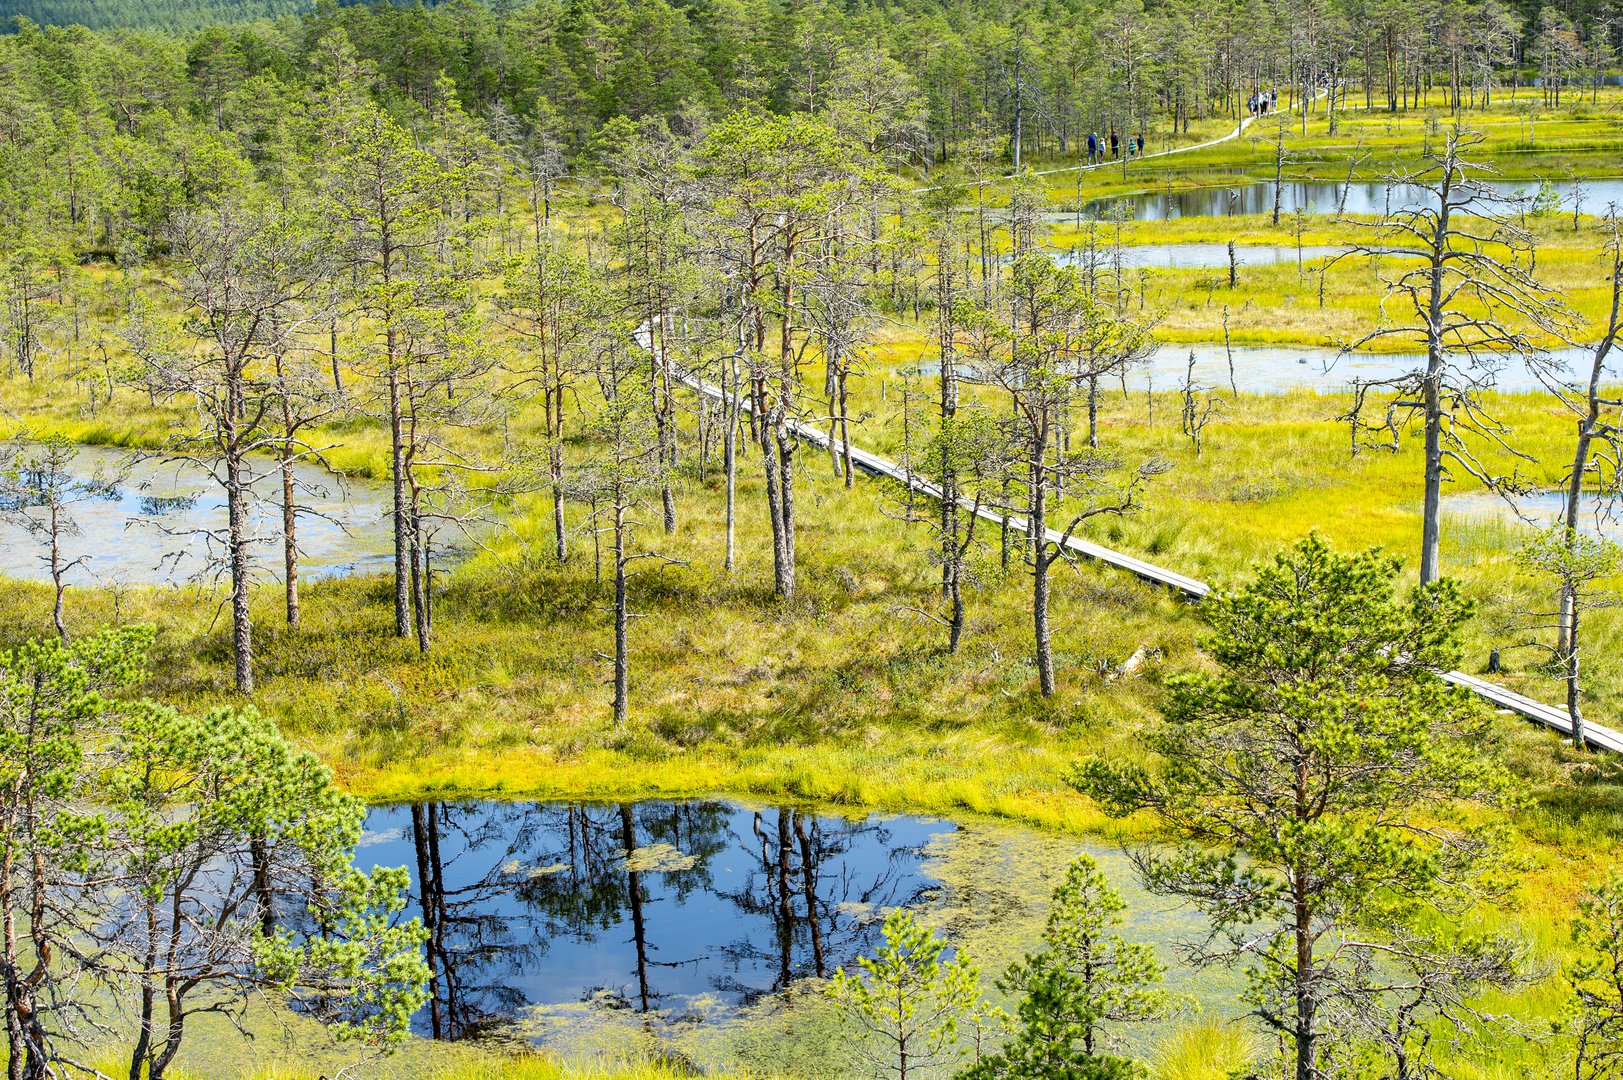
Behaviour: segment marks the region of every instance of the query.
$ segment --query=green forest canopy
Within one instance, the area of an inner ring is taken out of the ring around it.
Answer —
[[[887,0],[833,4],[792,0],[556,0],[353,6],[301,0],[4,0],[0,15],[17,40],[0,53],[0,85],[15,110],[29,48],[65,53],[50,78],[95,85],[104,98],[115,83],[136,98],[133,108],[183,107],[235,128],[241,119],[224,98],[255,77],[284,86],[300,84],[323,40],[339,27],[400,100],[426,104],[441,75],[455,83],[465,108],[497,123],[515,118],[547,125],[579,149],[599,124],[616,115],[675,117],[685,107],[759,102],[777,111],[819,109],[842,50],[872,44],[916,78],[928,101],[929,146],[935,150],[970,133],[1007,132],[1018,111],[1033,151],[1074,149],[1077,132],[1100,126],[1141,127],[1156,114],[1179,126],[1212,114],[1234,115],[1259,86],[1317,87],[1332,79],[1359,85],[1368,101],[1400,106],[1417,85],[1454,84],[1473,97],[1513,75],[1587,86],[1614,70],[1623,36],[1623,5],[1614,0],[1566,0],[1542,7],[1527,0],[1290,0],[1266,5],[1188,0],[1079,0],[1041,5],[995,0]],[[158,38],[125,32],[90,38],[81,29],[167,32]],[[39,25],[70,28],[40,34]]]

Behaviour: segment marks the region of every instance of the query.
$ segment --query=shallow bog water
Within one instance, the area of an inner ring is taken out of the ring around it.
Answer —
[[[1149,192],[1090,201],[1082,206],[1083,217],[1154,221],[1191,217],[1225,217],[1272,213],[1275,187],[1271,182],[1246,182],[1241,184],[1176,191]],[[1294,214],[1299,208],[1310,214],[1376,215],[1424,205],[1432,196],[1417,185],[1356,182],[1349,185],[1323,181],[1287,181],[1280,187],[1281,214]],[[1601,213],[1609,203],[1623,204],[1623,179],[1586,180],[1580,187],[1580,208],[1587,213]],[[1535,195],[1539,189],[1538,181],[1484,181],[1487,188],[1502,195]],[[1556,184],[1561,210],[1571,214],[1573,195],[1571,185]],[[1075,221],[1074,215],[1055,215],[1056,222]]]
[[[1194,382],[1221,395],[1231,391],[1231,386],[1241,393],[1266,394],[1305,389],[1326,393],[1345,391],[1355,380],[1365,381],[1397,377],[1424,367],[1425,357],[1417,353],[1343,353],[1333,348],[1301,346],[1235,346],[1229,351],[1221,343],[1165,344],[1123,375],[1113,375],[1101,381],[1102,388],[1134,392],[1179,390],[1187,377],[1190,353],[1195,355]],[[1545,385],[1519,356],[1496,357],[1490,379],[1494,388],[1508,392],[1539,391]],[[1582,370],[1592,359],[1588,349],[1563,349],[1552,352],[1551,359],[1571,370]],[[931,378],[939,375],[939,360],[927,359],[907,365],[897,372]],[[1623,378],[1623,353],[1609,368],[1609,381]],[[983,378],[969,366],[962,370],[965,378]]]
[[[1294,346],[1235,346],[1232,350],[1235,386],[1243,393],[1271,393],[1299,389],[1338,393],[1355,382],[1393,378],[1425,368],[1426,357],[1420,353],[1343,353],[1334,348]],[[1164,345],[1127,375],[1127,384],[1136,389],[1176,390],[1184,384],[1190,352],[1196,354],[1195,381],[1205,387],[1228,390],[1230,353],[1222,344],[1192,344]],[[1491,365],[1478,370],[1478,375],[1498,390],[1509,392],[1539,391],[1545,386],[1520,355],[1493,356]],[[1549,359],[1577,371],[1592,360],[1587,349],[1563,349],[1552,352]],[[1613,379],[1623,373],[1623,354],[1612,367]]]
[[[1139,891],[1127,858],[1114,849],[1010,827],[878,814],[854,818],[802,809],[701,800],[607,804],[461,802],[373,808],[356,864],[406,866],[411,877],[409,915],[422,916],[432,932],[433,1002],[413,1018],[419,1034],[460,1039],[499,1030],[529,1039],[567,1056],[590,1057],[652,1046],[712,1070],[755,1064],[778,1076],[816,1072],[810,1059],[839,1052],[828,1039],[834,1020],[822,995],[797,993],[875,949],[886,910],[909,905],[981,962],[989,995],[993,978],[1037,940],[1049,893],[1076,852],[1090,850],[1130,905],[1124,936],[1153,944],[1171,962],[1170,941],[1200,936],[1199,917]],[[1167,985],[1203,1005],[1207,1014],[1233,1015],[1236,976],[1172,968]]]
[[[1495,522],[1525,527],[1529,529],[1549,527],[1561,520],[1565,512],[1566,496],[1562,491],[1540,491],[1507,499],[1491,492],[1475,491],[1444,496],[1442,506],[1445,516],[1484,522]],[[1623,523],[1618,516],[1619,507],[1614,503],[1588,496],[1580,503],[1579,530],[1614,541],[1623,541]]]
[[[806,976],[825,976],[872,948],[884,909],[916,903],[937,881],[923,870],[925,846],[954,827],[944,822],[904,817],[843,818],[789,809],[756,810],[720,802],[589,805],[482,802],[373,809],[357,860],[363,865],[406,865],[411,872],[414,910],[438,930],[431,946],[440,968],[437,1001],[415,1019],[420,1032],[444,1038],[465,1037],[534,1006],[598,1002],[635,1012],[681,1011],[703,998],[743,1007]]]
[[[1200,269],[1225,268],[1229,265],[1228,244],[1213,242],[1126,244],[1120,248],[1119,258],[1122,267],[1132,269]],[[1237,245],[1235,249],[1235,262],[1239,267],[1302,263],[1310,267],[1319,260],[1343,253],[1347,248],[1328,245],[1304,245],[1299,249],[1293,244],[1269,245]],[[1086,257],[1075,249],[1056,251],[1054,260],[1061,265],[1081,265]],[[1111,249],[1101,248],[1095,256],[1097,265],[1114,267],[1118,255]]]
[[[63,539],[64,562],[84,557],[85,563],[68,574],[68,581],[78,584],[136,583],[176,584],[212,575],[212,558],[224,549],[207,535],[223,536],[226,520],[226,493],[199,466],[124,450],[83,446],[71,466],[76,477],[117,477],[110,497],[79,501],[68,511],[77,529]],[[379,485],[343,482],[315,466],[297,466],[300,485],[298,534],[302,576],[316,578],[381,568],[392,561],[392,540],[386,524],[386,494]],[[282,566],[280,488],[273,462],[255,460],[251,466],[257,491],[266,501],[255,499],[248,523],[258,570],[268,576],[279,575]],[[0,574],[33,580],[49,581],[48,545],[32,536],[14,512],[0,514]],[[37,518],[44,512],[34,508],[23,511]]]

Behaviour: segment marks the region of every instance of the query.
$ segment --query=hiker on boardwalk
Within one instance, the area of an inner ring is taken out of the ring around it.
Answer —
[[[1096,132],[1091,132],[1087,137],[1087,161],[1090,166],[1098,163],[1098,146],[1099,140]]]
[[[1119,157],[1120,144],[1118,132],[1112,129],[1109,136],[1110,142],[1110,150],[1112,161]]]
[[[1136,137],[1136,157],[1143,158],[1145,147],[1145,138],[1142,130]]]

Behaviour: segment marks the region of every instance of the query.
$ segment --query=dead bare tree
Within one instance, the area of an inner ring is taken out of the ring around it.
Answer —
[[[182,216],[170,230],[170,242],[184,268],[175,292],[189,314],[182,342],[168,342],[141,332],[130,337],[131,348],[163,398],[192,403],[201,422],[196,430],[174,434],[164,445],[169,460],[190,462],[202,470],[226,493],[227,519],[224,529],[206,533],[229,578],[235,685],[245,695],[253,691],[253,650],[249,593],[253,572],[252,546],[262,539],[252,535],[249,518],[255,484],[269,474],[254,472],[249,461],[256,454],[276,454],[284,441],[272,421],[278,395],[270,358],[291,348],[297,334],[321,314],[320,299],[326,296],[324,246],[318,236],[278,211],[228,203]]]
[[[328,385],[319,354],[306,343],[273,331],[271,353],[271,386],[269,390],[275,401],[272,419],[278,438],[276,449],[280,482],[285,611],[288,626],[297,627],[301,620],[298,532],[300,518],[313,512],[300,505],[300,496],[306,486],[299,478],[298,467],[305,462],[324,463],[324,452],[332,447],[315,445],[308,440],[322,425],[340,417],[351,405],[340,389]],[[271,314],[273,324],[283,316],[280,311]]]
[[[1347,254],[1382,260],[1385,287],[1381,325],[1343,348],[1344,353],[1390,337],[1411,340],[1425,349],[1424,367],[1393,379],[1367,381],[1366,392],[1383,387],[1388,401],[1422,423],[1424,443],[1423,527],[1420,576],[1426,584],[1439,578],[1441,486],[1456,465],[1488,487],[1502,493],[1520,490],[1518,478],[1493,472],[1473,451],[1473,442],[1484,442],[1515,457],[1527,458],[1510,444],[1508,430],[1484,408],[1481,397],[1507,355],[1537,356],[1545,336],[1564,337],[1572,320],[1565,307],[1532,273],[1533,238],[1516,222],[1516,198],[1498,194],[1481,180],[1494,171],[1475,156],[1483,137],[1453,125],[1445,131],[1443,145],[1418,172],[1390,175],[1389,184],[1414,186],[1427,193],[1419,206],[1394,208],[1370,226],[1371,240],[1351,246]],[[1388,308],[1395,301],[1408,310],[1395,319]],[[1355,403],[1355,411],[1371,401],[1368,392]]]
[[[1301,160],[1302,155],[1288,147],[1286,139],[1289,128],[1289,113],[1281,111],[1274,113],[1275,127],[1272,137],[1266,140],[1254,137],[1252,143],[1267,142],[1271,144],[1274,173],[1272,182],[1273,194],[1271,225],[1279,227],[1282,212],[1284,175],[1287,166]]]
[[[1563,523],[1568,538],[1576,541],[1581,521],[1586,479],[1593,474],[1598,491],[1611,502],[1623,493],[1623,434],[1617,419],[1603,417],[1603,410],[1623,408],[1623,400],[1606,398],[1602,392],[1607,367],[1623,329],[1623,231],[1614,205],[1606,215],[1608,274],[1612,298],[1605,327],[1591,351],[1591,361],[1587,372],[1576,372],[1571,380],[1552,366],[1540,367],[1540,375],[1549,390],[1578,419],[1573,461],[1566,478]],[[1567,616],[1572,599],[1562,596],[1558,635],[1558,651],[1566,651]]]
[[[401,427],[402,475],[406,485],[410,594],[414,633],[421,654],[431,649],[435,523],[461,520],[461,513],[432,507],[452,505],[451,496],[466,487],[450,477],[500,473],[500,466],[477,460],[448,437],[455,429],[487,426],[499,418],[499,402],[488,377],[499,361],[468,283],[480,275],[468,261],[451,257],[435,279],[420,279],[418,303],[398,327],[405,360],[396,371]]]
[[[1372,381],[1354,377],[1351,385],[1353,400],[1349,410],[1335,418],[1337,422],[1348,424],[1350,457],[1356,458],[1365,449],[1390,451],[1395,454],[1401,449],[1401,427],[1396,417],[1397,405],[1390,400],[1386,402],[1386,411],[1381,424],[1374,424],[1364,418],[1365,400],[1371,389],[1382,391],[1386,384],[1378,380]],[[1389,439],[1378,441],[1363,441],[1364,433],[1389,435]]]
[[[1197,457],[1201,456],[1204,429],[1223,406],[1223,400],[1212,395],[1208,388],[1199,386],[1194,380],[1194,370],[1196,362],[1195,352],[1190,350],[1183,387],[1182,428],[1183,434],[1190,439]]]
[[[1571,532],[1560,522],[1538,534],[1518,552],[1518,560],[1529,569],[1555,583],[1559,600],[1556,610],[1523,612],[1520,629],[1537,633],[1551,630],[1557,642],[1552,646],[1535,636],[1524,643],[1527,647],[1547,649],[1565,684],[1566,704],[1574,746],[1581,751],[1588,748],[1581,703],[1582,647],[1583,616],[1586,611],[1619,606],[1619,597],[1598,587],[1596,583],[1615,576],[1623,563],[1623,547],[1602,538],[1585,533]]]
[[[1000,508],[1007,514],[1017,509],[1025,518],[1027,559],[1032,567],[1035,652],[1041,694],[1051,697],[1056,689],[1049,612],[1049,571],[1060,559],[1068,559],[1067,541],[1084,522],[1099,515],[1122,515],[1137,508],[1143,485],[1166,467],[1154,458],[1127,469],[1115,459],[1092,449],[1076,454],[1067,453],[1060,437],[1061,416],[1073,397],[1096,372],[1090,365],[1091,358],[1119,356],[1122,343],[1142,332],[1097,301],[1076,269],[1059,267],[1040,250],[1017,257],[989,307],[966,303],[957,318],[965,351],[1008,398],[1012,414],[1005,429],[1011,486],[1023,487],[1024,501],[1018,508],[1003,500]],[[1059,508],[1072,519],[1061,533],[1049,529],[1049,514]],[[1079,501],[1075,509],[1063,508],[1067,498]]]
[[[54,588],[52,622],[62,642],[70,640],[65,617],[65,599],[69,576],[92,561],[89,553],[69,558],[63,542],[81,532],[73,513],[75,505],[116,498],[118,486],[127,474],[127,468],[95,469],[85,473],[74,465],[81,452],[78,446],[62,436],[49,436],[32,445],[21,436],[0,450],[0,515],[18,522],[45,550],[42,557]]]
[[[614,643],[613,655],[598,654],[612,664],[613,717],[623,723],[629,715],[631,668],[629,626],[639,616],[631,611],[629,569],[638,562],[652,560],[665,567],[678,561],[638,546],[638,535],[643,523],[635,514],[663,489],[668,465],[652,392],[653,371],[648,365],[635,362],[621,336],[608,336],[599,351],[594,372],[601,400],[591,426],[601,451],[579,468],[573,487],[595,506],[589,527],[609,536],[613,566],[613,597],[611,603]]]
[[[1366,1046],[1378,1047],[1390,1063],[1385,1075],[1394,1080],[1430,1080],[1447,1076],[1437,1066],[1434,1044],[1445,1035],[1451,1045],[1472,1040],[1485,1046],[1489,1033],[1521,1033],[1515,1018],[1489,1011],[1483,1004],[1484,990],[1511,991],[1534,980],[1526,962],[1527,945],[1508,936],[1480,935],[1448,930],[1422,931],[1400,926],[1387,934],[1369,933],[1366,940],[1348,941],[1342,946],[1357,959],[1345,976],[1328,980],[1330,991],[1323,1007],[1331,1019],[1326,1028],[1342,1035],[1327,1050],[1331,1061],[1344,1049],[1354,1061]]]
[[[855,483],[851,457],[849,379],[861,369],[878,315],[871,301],[858,248],[868,245],[859,237],[854,238],[838,222],[822,240],[803,294],[803,315],[808,331],[806,343],[816,345],[824,360],[824,395],[827,401],[828,446],[832,467],[848,489]]]
[[[509,392],[540,399],[551,495],[555,554],[560,562],[567,560],[569,548],[564,509],[566,489],[564,446],[566,410],[574,395],[574,384],[586,374],[604,300],[604,287],[596,265],[549,230],[540,233],[534,246],[508,267],[498,305],[504,324],[513,334],[518,348],[507,361],[514,380]]]

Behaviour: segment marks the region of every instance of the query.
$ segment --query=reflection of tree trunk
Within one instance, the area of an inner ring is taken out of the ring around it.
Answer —
[[[262,933],[268,938],[274,934],[276,921],[271,882],[270,854],[268,846],[263,839],[250,840],[250,849],[253,871],[253,892],[258,911]]]
[[[789,816],[791,812],[781,808],[778,813],[777,830],[778,853],[777,868],[778,912],[777,927],[780,950],[780,989],[787,987],[792,978],[792,954],[795,916],[790,878],[792,871],[791,853],[792,849]]]
[[[442,983],[443,963],[442,952],[443,932],[439,916],[443,906],[443,883],[438,855],[436,804],[413,804],[411,809],[413,837],[418,867],[420,909],[427,938],[425,942],[425,958],[429,971],[429,996],[431,1035],[435,1040],[448,1037],[445,1011],[446,997]]]
[[[820,978],[826,975],[823,943],[816,889],[816,872],[811,843],[805,824],[805,814],[795,812],[794,827],[799,844],[804,895],[811,936],[815,974]]]
[[[635,822],[631,804],[621,803],[620,808],[622,840],[628,862],[628,894],[631,910],[636,958],[640,1011],[646,1013],[651,1011],[648,971],[647,945],[640,872],[631,868],[631,859],[636,847]]]

